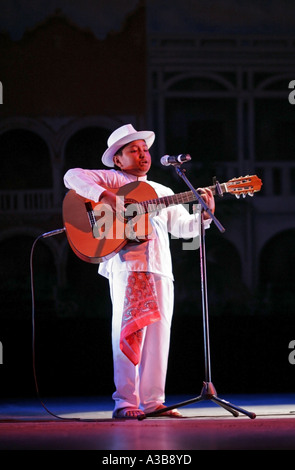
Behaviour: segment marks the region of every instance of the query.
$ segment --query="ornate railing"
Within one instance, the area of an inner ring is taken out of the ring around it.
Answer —
[[[53,190],[49,189],[40,189],[36,190],[4,190],[0,191],[0,213],[23,213],[54,212],[57,210],[57,206],[54,200],[54,195]]]
[[[220,183],[225,182],[235,177],[244,176],[248,174],[255,174],[262,179],[263,184],[262,189],[259,194],[259,198],[286,198],[295,197],[295,162],[256,162],[245,169],[239,167],[238,162],[223,162],[217,164],[215,169],[217,178]],[[24,213],[28,214],[39,213],[53,213],[61,210],[62,202],[62,198],[64,195],[64,188],[61,192],[61,198],[58,198],[52,189],[39,189],[35,190],[4,190],[0,191],[0,214],[19,213]]]

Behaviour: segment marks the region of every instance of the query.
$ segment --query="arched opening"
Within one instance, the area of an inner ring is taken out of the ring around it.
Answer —
[[[200,164],[204,167],[214,167],[214,162],[235,161],[237,153],[236,124],[236,101],[231,98],[206,98],[168,97],[165,103],[166,127],[166,136],[167,152],[172,154],[187,153],[191,154],[193,162]]]
[[[65,149],[65,153],[64,174],[68,169],[78,167],[91,169],[102,168],[101,157],[107,147],[107,140],[111,131],[106,129],[95,127],[87,127],[76,132],[68,141]]]
[[[1,315],[11,318],[27,318],[31,313],[30,256],[34,240],[30,235],[16,235],[4,240],[0,244],[1,269],[0,276]],[[52,315],[55,308],[55,291],[57,280],[55,264],[53,255],[48,247],[44,242],[40,241],[35,247],[33,258],[33,274],[36,308],[39,316]]]
[[[60,313],[66,316],[76,316],[84,318],[111,319],[111,306],[107,280],[98,274],[98,265],[91,264],[83,261],[78,258],[68,246],[68,251],[66,269],[66,277],[67,281],[60,292],[59,302],[60,308]]]
[[[295,273],[294,269],[295,259],[295,230],[287,230],[273,237],[264,247],[261,253],[260,260],[260,292],[264,313],[279,315],[284,314],[290,314],[294,312],[295,302],[295,293],[294,289],[295,283]]]
[[[23,129],[14,129],[5,132],[0,135],[0,154],[1,162],[0,185],[2,190],[9,189],[15,189],[19,190],[30,189],[41,189],[53,187],[52,171],[48,146],[42,138],[35,133],[31,131]]]
[[[260,162],[270,161],[275,162],[294,162],[295,148],[294,132],[295,120],[294,110],[287,99],[275,99],[270,96],[268,97],[257,97],[255,100],[255,145],[256,159]]]
[[[206,253],[207,283],[209,307],[210,315],[226,315],[247,314],[247,297],[248,291],[243,282],[242,275],[242,268],[240,256],[237,250],[232,243],[215,235],[207,232],[206,237]],[[199,250],[187,251],[181,251],[182,240],[173,240],[172,245],[173,260],[175,280],[175,304],[184,314],[198,313],[202,313],[201,290],[200,263],[200,255]]]
[[[237,117],[237,99],[233,95],[233,84],[221,76],[195,76],[183,77],[177,81],[172,81],[166,91],[165,102],[165,137],[166,147],[165,152],[173,154],[186,153],[191,154],[192,160],[187,167],[198,168],[199,183],[204,184],[216,174],[216,166],[227,161],[232,162],[236,160],[238,152]]]
[[[247,301],[248,299],[248,290],[243,282],[242,271],[242,265],[240,256],[237,249],[232,243],[225,239],[218,238],[215,242],[208,244],[207,253],[207,266],[208,286],[210,309],[211,314],[228,316],[235,315],[244,315],[248,313]]]

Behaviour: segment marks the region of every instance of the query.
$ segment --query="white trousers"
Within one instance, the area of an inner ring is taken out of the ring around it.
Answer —
[[[164,276],[154,275],[156,289],[161,316],[161,320],[151,324],[144,328],[141,358],[140,363],[136,366],[123,354],[120,348],[120,335],[126,285],[129,272],[112,273],[109,281],[111,298],[113,307],[112,328],[112,339],[115,391],[113,395],[115,402],[115,409],[130,407],[140,408],[146,412],[152,411],[165,401],[165,389],[170,339],[171,322],[172,318],[174,301],[174,288],[172,280]]]

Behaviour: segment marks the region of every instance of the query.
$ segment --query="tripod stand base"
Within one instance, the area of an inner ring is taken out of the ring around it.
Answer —
[[[212,382],[203,382],[203,387],[199,396],[195,398],[185,401],[176,404],[171,406],[165,407],[165,411],[168,411],[177,408],[195,403],[206,400],[210,400],[212,401],[226,410],[236,417],[241,413],[247,416],[252,419],[255,419],[256,417],[255,413],[250,412],[231,403],[225,400],[218,397],[216,391]],[[164,409],[160,409],[150,413],[147,413],[138,417],[138,420],[142,420],[148,417],[155,417],[162,414]]]

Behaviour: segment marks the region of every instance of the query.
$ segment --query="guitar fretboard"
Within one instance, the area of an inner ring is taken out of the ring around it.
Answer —
[[[195,201],[196,197],[192,190],[186,192],[180,193],[149,200],[143,201],[138,203],[139,207],[137,210],[138,214],[151,213],[173,205],[189,203]],[[227,188],[225,183],[218,185],[222,193],[227,192]],[[212,191],[213,195],[216,195],[216,185],[207,187]]]

